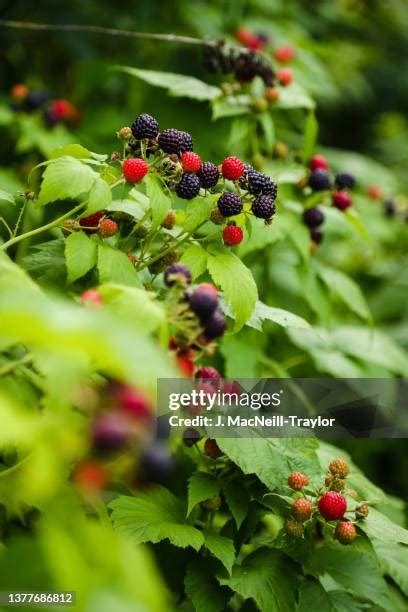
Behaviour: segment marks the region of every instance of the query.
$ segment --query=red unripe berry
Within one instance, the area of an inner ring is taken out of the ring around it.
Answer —
[[[225,245],[230,246],[234,246],[239,244],[242,242],[244,234],[242,228],[232,225],[226,225],[223,230],[223,240]]]
[[[307,486],[309,482],[309,478],[305,475],[299,472],[293,472],[295,473],[291,473],[288,477],[288,484],[290,488],[297,491],[301,490],[304,486]]]
[[[21,100],[24,99],[28,95],[29,91],[28,87],[26,85],[22,84],[15,84],[11,90],[11,96],[17,100]]]
[[[366,190],[367,195],[371,198],[375,200],[381,199],[382,195],[382,192],[381,187],[375,184],[371,184],[373,185],[368,186]]]
[[[199,171],[201,166],[201,158],[195,153],[191,151],[188,151],[183,153],[181,157],[181,161],[183,168],[185,172],[194,173]]]
[[[291,84],[293,80],[293,73],[291,69],[289,68],[281,68],[277,70],[277,78],[279,82],[282,86],[287,86]]]
[[[277,48],[274,52],[274,56],[276,60],[283,63],[292,61],[294,58],[296,54],[295,50],[292,46],[287,44],[288,45],[283,45]]]
[[[320,499],[318,503],[318,508],[321,515],[328,521],[333,520],[338,520],[343,517],[347,510],[347,503],[345,497],[339,493],[334,491],[329,491],[323,495]]]
[[[244,171],[244,165],[242,161],[236,157],[228,157],[223,160],[221,172],[224,178],[234,181],[239,179],[242,175]]]
[[[100,221],[99,228],[99,233],[103,238],[107,238],[112,236],[116,234],[118,231],[118,224],[114,221],[110,219],[106,218],[105,218]]]
[[[185,377],[189,378],[194,374],[195,366],[193,362],[189,359],[187,357],[181,356],[177,356],[177,364],[181,372]]]
[[[74,472],[73,477],[74,482],[79,488],[89,490],[97,491],[101,490],[106,486],[108,478],[105,470],[102,466],[95,462],[86,462],[77,466]]]
[[[348,192],[344,191],[337,191],[339,192],[335,192],[332,196],[332,200],[333,206],[342,211],[346,210],[348,208],[352,205],[352,199]]]
[[[61,119],[68,119],[75,115],[76,111],[75,107],[70,101],[63,99],[59,99],[52,102],[51,106],[51,110],[55,115],[57,117]]]
[[[131,158],[124,161],[122,166],[123,174],[126,180],[130,183],[136,183],[142,180],[148,171],[148,165],[144,159],[138,158]]]
[[[217,297],[218,297],[218,291],[215,286],[210,283],[200,283],[196,288],[196,290],[203,291],[205,291]]]
[[[114,398],[119,408],[124,412],[136,418],[151,418],[152,414],[152,408],[150,402],[146,396],[138,390],[126,385],[122,385],[114,392]]]
[[[336,539],[341,543],[347,545],[354,541],[357,535],[357,531],[355,526],[352,522],[348,521],[341,521],[337,523],[334,534]]]
[[[219,371],[214,368],[210,366],[205,366],[201,368],[196,372],[195,377],[199,379],[206,379],[219,380],[221,377]]]
[[[280,90],[275,87],[268,87],[266,90],[265,95],[266,99],[270,102],[274,102],[278,100],[279,98],[279,91]]]
[[[327,160],[324,156],[320,155],[315,155],[310,159],[309,163],[309,167],[312,172],[316,170],[328,170],[329,168],[329,164]]]
[[[102,210],[85,217],[80,218],[79,223],[81,227],[86,228],[85,232],[89,234],[95,232],[98,227],[101,220],[106,215]],[[92,230],[93,227],[96,230]]]
[[[79,298],[81,302],[85,304],[86,305],[96,307],[102,306],[103,302],[101,294],[98,291],[90,289],[92,290],[87,290],[82,293]]]
[[[265,45],[265,41],[260,37],[248,30],[243,28],[236,30],[235,37],[238,41],[246,47],[254,51],[258,51],[262,49]]]
[[[304,498],[299,498],[292,503],[291,509],[293,514],[297,521],[301,522],[305,522],[311,517],[313,508],[311,502]]]
[[[207,438],[204,445],[204,451],[206,455],[212,458],[218,458],[222,456],[223,454],[217,443],[214,439],[208,438]]]

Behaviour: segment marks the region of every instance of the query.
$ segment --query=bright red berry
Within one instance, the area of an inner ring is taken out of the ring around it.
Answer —
[[[193,374],[195,369],[195,365],[194,364],[191,360],[186,357],[181,356],[177,356],[177,364],[180,370],[184,376],[190,378]]]
[[[92,290],[87,290],[82,293],[79,298],[82,303],[89,306],[97,307],[101,306],[103,302],[101,294],[98,291],[90,289]]]
[[[225,245],[230,246],[234,246],[239,244],[242,242],[244,234],[242,228],[232,225],[226,225],[223,231],[223,240]]]
[[[136,418],[150,418],[152,415],[152,410],[150,402],[146,396],[138,390],[126,385],[122,385],[114,392],[114,398],[118,406],[123,412],[127,413]]]
[[[329,164],[327,160],[324,156],[320,155],[315,155],[310,159],[309,163],[309,167],[312,172],[316,170],[328,170],[329,168]]]
[[[105,218],[100,221],[99,226],[99,233],[103,238],[107,238],[112,236],[116,234],[118,231],[118,224],[114,221],[108,218]]]
[[[241,27],[235,34],[235,38],[242,44],[249,49],[254,51],[258,51],[262,49],[265,45],[265,41],[260,37],[248,30]]]
[[[181,160],[182,165],[185,172],[194,173],[199,171],[201,166],[201,158],[195,153],[191,151],[186,152],[182,153]]]
[[[299,498],[292,503],[291,509],[294,516],[296,520],[300,522],[304,522],[308,520],[311,516],[313,508],[310,501],[304,498]]]
[[[348,464],[345,459],[341,458],[333,459],[329,465],[329,470],[332,475],[337,477],[343,479],[347,477],[349,473],[349,468]]]
[[[337,540],[341,543],[345,545],[349,544],[354,541],[357,535],[357,531],[355,526],[352,522],[348,521],[339,521],[336,526],[334,535]]]
[[[195,377],[201,379],[206,379],[219,380],[221,377],[219,371],[214,368],[210,366],[205,366],[201,368],[196,372]]]
[[[142,180],[148,171],[148,165],[144,159],[138,158],[131,158],[124,161],[122,168],[125,179],[130,183],[136,183]]]
[[[352,205],[352,199],[348,192],[344,191],[336,191],[332,196],[332,200],[333,206],[342,211],[346,210],[348,208]]]
[[[276,74],[279,82],[282,86],[287,86],[291,84],[293,80],[293,73],[291,69],[289,68],[281,68],[279,69],[278,69]]]
[[[85,228],[85,233],[93,233],[98,227],[101,220],[105,215],[104,211],[99,211],[86,217],[80,218],[79,223],[81,227]],[[91,228],[95,228],[94,230]]]
[[[74,115],[76,111],[73,104],[67,100],[63,99],[59,99],[52,102],[51,109],[55,116],[61,119],[68,119]]]
[[[239,179],[242,175],[244,171],[244,165],[242,161],[236,157],[228,157],[223,160],[222,166],[222,174],[226,179],[234,181]]]
[[[73,477],[74,482],[79,488],[89,490],[97,491],[101,490],[106,486],[108,478],[105,470],[102,466],[95,462],[86,462],[77,466],[74,472]]]
[[[274,56],[276,60],[283,63],[292,61],[295,57],[296,53],[295,49],[290,45],[283,45],[279,47],[274,51]]]
[[[329,491],[323,495],[320,499],[318,503],[318,508],[321,515],[327,520],[338,520],[342,518],[347,510],[347,503],[345,497],[339,493],[334,491]]]
[[[215,286],[210,283],[201,283],[195,288],[201,292],[207,292],[217,297],[218,299],[218,291]]]
[[[307,486],[309,482],[309,478],[305,475],[299,472],[294,472],[288,476],[288,484],[290,488],[297,491],[301,490],[304,486]]]

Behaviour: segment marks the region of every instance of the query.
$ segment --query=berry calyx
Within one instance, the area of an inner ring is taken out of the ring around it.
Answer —
[[[329,466],[329,470],[332,475],[337,477],[343,479],[347,477],[349,473],[349,468],[348,464],[345,459],[341,458],[336,458],[330,462]]]
[[[292,61],[295,57],[296,53],[295,49],[290,45],[286,44],[279,47],[274,51],[274,56],[277,61],[284,63]]]
[[[329,168],[329,164],[327,160],[324,156],[320,155],[315,155],[310,159],[309,163],[309,167],[312,172],[316,170],[326,170],[326,172]]]
[[[349,208],[352,204],[352,199],[348,192],[344,191],[336,191],[332,196],[332,200],[333,206],[337,208],[339,210],[343,211]]]
[[[184,172],[194,173],[199,172],[201,165],[201,158],[195,153],[191,151],[188,151],[183,153],[181,157],[181,161],[183,168]]]
[[[288,477],[288,484],[290,488],[296,491],[302,490],[301,489],[305,486],[307,486],[309,482],[309,478],[305,475],[299,472],[293,472],[295,473],[291,473]]]
[[[316,207],[312,207],[304,211],[303,216],[303,220],[306,226],[310,228],[315,228],[322,224],[324,220],[324,214],[320,209]]]
[[[204,445],[204,452],[207,456],[212,458],[215,459],[221,457],[223,454],[216,441],[216,440],[209,438],[207,438]]]
[[[239,179],[242,175],[244,171],[244,164],[239,158],[235,157],[228,157],[223,160],[222,166],[222,173],[223,177],[229,180],[234,181]]]
[[[140,181],[144,178],[148,171],[148,165],[146,161],[140,158],[131,158],[124,161],[122,166],[123,174],[127,182],[132,183],[136,183]]]
[[[101,294],[98,291],[90,289],[85,291],[81,294],[79,298],[82,303],[88,306],[94,307],[98,307],[102,306],[103,302]]]
[[[334,535],[337,540],[342,544],[346,545],[352,543],[355,539],[357,535],[357,531],[355,526],[352,522],[348,521],[339,521],[336,526]]]
[[[263,219],[270,219],[274,215],[276,211],[276,207],[274,203],[274,198],[269,195],[260,195],[256,197],[252,204],[251,210],[255,217]]]
[[[164,281],[167,286],[174,286],[172,285],[177,284],[181,286],[185,286],[191,283],[192,277],[190,270],[185,265],[178,263],[174,263],[167,268],[164,273]]]
[[[299,498],[293,502],[291,506],[291,510],[296,520],[300,522],[305,522],[311,517],[312,513],[313,507],[310,501],[304,498]]]
[[[301,538],[304,534],[304,527],[302,523],[294,519],[290,518],[289,518],[286,523],[286,532],[291,536],[297,538]]]
[[[194,174],[190,173],[186,173],[182,175],[181,179],[176,188],[176,192],[179,198],[190,200],[198,195],[200,190],[201,185],[199,178]]]
[[[108,218],[105,218],[100,221],[99,225],[98,232],[101,237],[106,238],[110,237],[114,235],[118,232],[118,224],[114,221]]]
[[[200,181],[201,187],[208,189],[214,187],[217,183],[219,179],[219,171],[217,166],[211,162],[207,161],[202,163],[197,175]]]
[[[329,491],[323,495],[320,499],[318,503],[318,508],[321,515],[328,521],[333,520],[338,520],[343,517],[347,510],[347,503],[345,497],[339,493],[334,491]]]
[[[235,225],[227,225],[223,230],[223,241],[225,245],[230,246],[235,246],[241,243],[243,239],[244,234],[242,228]]]
[[[136,118],[131,127],[132,133],[135,139],[139,140],[144,139],[152,139],[156,138],[159,132],[159,125],[156,119],[148,114],[141,114]]]
[[[330,189],[332,185],[331,179],[329,175],[325,170],[321,169],[317,169],[312,172],[309,178],[308,184],[313,191],[322,191]]]
[[[234,216],[242,212],[243,207],[243,203],[241,198],[238,194],[231,192],[223,192],[218,200],[218,208],[220,213],[225,217]]]
[[[276,75],[279,82],[282,86],[288,86],[292,83],[293,79],[293,71],[289,68],[281,68],[277,70],[277,74]]]
[[[195,377],[197,379],[210,379],[216,381],[220,380],[221,376],[217,369],[213,367],[209,366],[206,366],[202,367],[196,372]]]

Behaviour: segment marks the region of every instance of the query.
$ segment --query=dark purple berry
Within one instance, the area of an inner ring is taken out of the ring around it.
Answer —
[[[354,176],[350,173],[346,172],[340,172],[336,175],[335,180],[335,184],[337,188],[341,190],[347,188],[352,190],[355,186],[356,181]]]
[[[145,478],[151,482],[158,483],[165,483],[172,475],[174,471],[174,462],[172,457],[166,447],[159,442],[155,442],[152,446],[147,447],[143,452],[140,459],[140,466]]]
[[[242,200],[239,195],[232,192],[223,192],[218,200],[218,208],[221,214],[225,217],[233,216],[239,214],[243,208],[243,204]]]
[[[276,210],[273,197],[268,195],[260,195],[253,201],[251,209],[255,217],[263,219],[269,219],[275,214]]]
[[[142,139],[152,139],[156,138],[159,132],[159,125],[156,119],[151,116],[147,114],[140,114],[133,123],[131,127],[132,133],[135,139],[139,140]]]
[[[390,199],[384,202],[384,212],[386,217],[392,218],[396,216],[397,210],[394,200]]]
[[[191,447],[197,443],[198,442],[199,442],[202,437],[202,436],[199,432],[199,431],[193,428],[187,428],[183,433],[183,441],[186,446]]]
[[[227,325],[226,320],[223,314],[217,308],[212,315],[205,323],[204,329],[204,333],[207,339],[211,340],[222,336],[225,332]]]
[[[178,263],[174,263],[167,268],[164,273],[164,281],[167,286],[171,286],[175,284],[180,284],[184,286],[191,283],[192,278],[190,270],[185,265]]]
[[[188,132],[181,131],[180,133],[181,137],[181,148],[180,150],[182,153],[188,151],[193,151],[193,140],[190,134],[186,133]]]
[[[186,173],[182,175],[180,182],[176,185],[176,193],[180,198],[189,200],[197,196],[199,193],[201,185],[200,186],[200,181],[196,174]]]
[[[189,302],[191,310],[201,319],[199,320],[205,320],[213,314],[218,305],[219,300],[217,294],[214,292],[209,291],[204,287],[198,286],[188,297]]]
[[[32,111],[37,109],[47,102],[49,98],[49,94],[44,91],[34,91],[30,92],[24,100],[24,108],[28,111]]]
[[[324,220],[324,214],[320,209],[316,207],[312,207],[304,211],[303,216],[303,220],[306,226],[310,228],[315,228],[322,224]]]
[[[203,188],[208,189],[213,187],[217,184],[219,177],[219,171],[216,165],[211,162],[202,162],[200,169],[197,173],[198,178],[199,176],[200,183]]]
[[[322,191],[330,189],[332,186],[332,182],[330,177],[328,173],[324,170],[319,169],[312,172],[309,178],[309,185],[313,191]]]
[[[44,122],[48,127],[52,127],[55,125],[60,121],[60,117],[51,109],[46,109],[43,113],[43,118]]]
[[[310,231],[311,240],[316,244],[318,245],[319,244],[322,242],[324,236],[322,231],[312,228]]]
[[[275,201],[277,194],[277,185],[270,177],[263,173],[256,171],[250,168],[247,172],[248,190],[250,194],[255,195],[266,195],[271,196]]]
[[[108,412],[99,416],[93,424],[92,435],[93,445],[94,449],[102,453],[118,451],[125,445],[127,437],[127,429],[128,421],[123,416],[116,413]]]
[[[158,137],[158,143],[161,149],[165,152],[171,154],[177,154],[181,151],[183,146],[184,138],[182,134],[179,130],[172,128],[163,130]]]

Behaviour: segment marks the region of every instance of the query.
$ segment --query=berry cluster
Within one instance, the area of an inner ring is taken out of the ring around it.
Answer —
[[[227,46],[221,41],[217,46],[207,45],[204,50],[203,63],[206,69],[211,72],[226,74],[233,73],[237,81],[244,83],[251,82],[257,75],[261,78],[267,87],[272,87],[275,81],[275,73],[268,59],[256,50],[251,48],[247,50],[243,50]],[[253,40],[255,45],[257,44],[254,36]]]
[[[41,110],[44,123],[48,127],[52,127],[58,123],[62,122],[71,125],[76,125],[80,119],[80,113],[73,103],[65,99],[50,99],[48,92],[41,90],[30,91],[26,85],[22,84],[15,84],[11,90],[11,94],[12,98],[11,107],[14,111],[30,113]]]
[[[298,538],[304,537],[306,530],[317,521],[326,520],[328,524],[332,521],[337,521],[333,531],[334,538],[343,544],[348,544],[354,541],[357,535],[355,522],[344,518],[349,509],[346,498],[341,492],[345,490],[345,480],[349,473],[349,466],[343,458],[338,458],[331,461],[328,467],[328,473],[325,479],[325,487],[314,489],[309,488],[309,477],[299,472],[294,472],[288,476],[288,486],[297,493],[296,499],[291,503],[290,510],[291,515],[288,519],[286,525],[286,531],[290,536]],[[359,520],[367,517],[369,509],[367,503],[362,503],[355,508],[355,519]],[[348,489],[348,494],[355,493]]]

